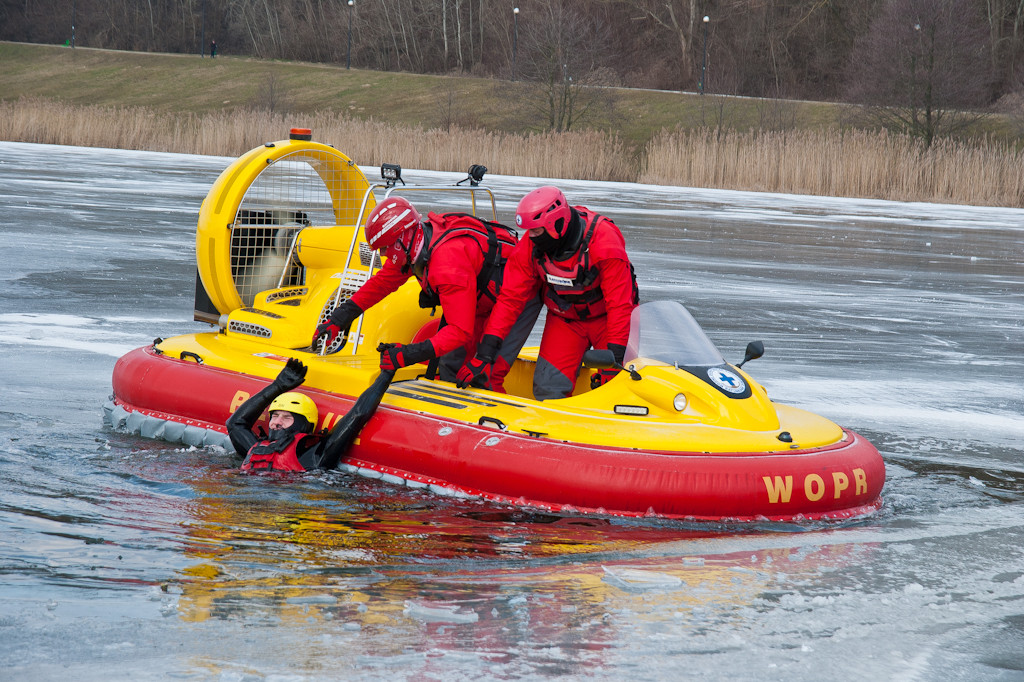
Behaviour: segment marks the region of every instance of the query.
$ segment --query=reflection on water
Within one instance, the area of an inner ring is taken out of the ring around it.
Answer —
[[[345,652],[368,665],[421,651],[472,651],[488,661],[506,664],[524,655],[533,674],[588,674],[608,664],[601,652],[618,650],[623,645],[622,627],[629,631],[640,623],[682,634],[721,627],[766,595],[781,574],[794,581],[869,560],[870,543],[798,548],[783,547],[683,556],[677,553],[688,539],[720,537],[722,530],[665,522],[656,525],[607,519],[561,517],[463,501],[439,500],[427,493],[392,487],[383,483],[332,474],[315,476],[210,476],[192,483],[201,496],[183,527],[182,549],[190,564],[160,584],[174,598],[179,617],[188,622],[231,621],[330,633],[345,639]]]

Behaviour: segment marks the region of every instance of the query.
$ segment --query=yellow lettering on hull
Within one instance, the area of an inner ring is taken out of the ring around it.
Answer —
[[[849,478],[845,473],[839,472],[833,472],[834,499],[838,499],[841,497],[841,493],[849,487]]]
[[[242,405],[245,401],[249,399],[250,395],[248,392],[238,390],[235,394],[230,403],[229,410],[232,414],[236,411],[238,407]]]
[[[791,501],[794,481],[791,475],[785,476],[762,476],[769,502],[773,504],[787,503]],[[806,499],[812,502],[822,499],[829,490],[823,477],[815,472],[803,476],[803,489]],[[835,471],[831,476],[831,486],[833,499],[841,499],[850,490],[851,476],[844,472]],[[868,485],[866,472],[860,468],[856,468],[851,471],[854,487],[851,495],[858,496],[868,492]]]
[[[859,495],[867,492],[867,484],[866,475],[863,469],[855,468],[853,471],[856,489],[854,494]]]
[[[344,415],[340,414],[336,415],[332,412],[328,412],[322,420],[320,427],[329,431],[339,422]]]
[[[784,480],[778,476],[773,477],[763,476],[763,480],[767,489],[770,503],[788,503],[791,499],[793,476],[786,476]]]
[[[804,489],[807,499],[811,501],[816,501],[822,498],[825,492],[825,487],[823,479],[818,474],[808,474],[804,480]]]

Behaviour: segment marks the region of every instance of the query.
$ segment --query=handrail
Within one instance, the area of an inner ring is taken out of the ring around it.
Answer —
[[[368,202],[375,189],[385,188],[385,192],[381,200],[385,200],[393,193],[399,193],[423,191],[468,192],[470,196],[473,216],[477,214],[477,192],[486,192],[490,200],[492,212],[492,220],[497,220],[496,202],[492,190],[485,186],[434,185],[426,186],[389,186],[385,184],[376,183],[369,186],[364,194],[344,262],[346,267],[341,274],[341,280],[332,300],[332,308],[336,307],[340,298],[344,282],[348,279],[351,261],[358,243]],[[351,347],[351,355],[357,355],[363,319],[361,315],[357,320],[355,332],[348,335]],[[369,277],[383,265],[381,257],[377,252],[373,252],[369,265]],[[318,353],[323,355],[326,348],[325,344]]]
[[[443,191],[468,192],[471,194],[472,210],[472,214],[476,215],[477,210],[476,201],[476,195],[477,191],[486,192],[490,199],[492,211],[492,220],[497,221],[496,203],[493,193],[489,187],[477,185],[478,186],[454,186],[446,185],[444,186],[410,186],[392,187],[387,190],[384,197],[385,198],[396,192],[419,191]]]
[[[277,288],[282,288],[284,285],[284,281],[290,269],[295,261],[294,260],[295,249],[302,230],[300,229],[295,232],[292,236],[290,247],[286,259],[285,263],[278,281]]]

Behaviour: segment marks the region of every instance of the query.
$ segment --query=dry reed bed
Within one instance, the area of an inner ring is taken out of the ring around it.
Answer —
[[[361,165],[378,165],[383,162],[399,163],[404,167],[432,170],[464,171],[473,163],[484,163],[492,173],[528,176],[627,181],[635,179],[634,163],[626,146],[613,135],[592,131],[522,135],[471,130],[446,131],[403,128],[379,121],[353,119],[341,114],[285,115],[258,111],[205,114],[158,114],[141,107],[79,107],[38,99],[0,102],[0,139],[15,141],[228,156],[237,156],[263,143],[285,137],[290,126],[312,127],[316,140],[331,144]]]
[[[654,138],[643,152],[640,172],[631,149],[614,135],[597,131],[519,135],[472,130],[446,131],[402,128],[383,122],[360,120],[329,112],[298,116],[261,112],[193,114],[159,114],[141,107],[78,107],[46,100],[24,99],[0,103],[0,139],[17,141],[228,156],[237,156],[262,143],[284,137],[289,126],[313,127],[315,139],[334,145],[362,166],[393,162],[409,168],[463,172],[472,163],[486,164],[492,173],[549,178],[626,181],[686,186],[985,205],[1024,206],[1024,154],[986,140],[969,145],[942,139],[928,148],[912,138],[863,131],[718,132],[709,130],[664,132]]]
[[[1020,207],[1024,205],[1024,155],[1006,145],[983,140],[969,144],[942,138],[927,149],[918,139],[879,132],[847,131],[748,132],[744,133],[698,130],[660,133],[647,147],[646,165],[638,180],[648,184],[670,182],[677,185],[792,193]]]

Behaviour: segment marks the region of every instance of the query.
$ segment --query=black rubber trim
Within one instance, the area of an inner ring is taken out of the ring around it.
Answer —
[[[445,387],[432,384],[425,385],[418,383],[411,386],[404,386],[404,388],[410,388],[415,387],[416,390],[420,390],[426,393],[448,398],[486,406],[494,406],[501,405],[520,408],[524,407],[522,404],[498,399],[489,398],[485,398],[468,394],[464,391],[459,389],[449,389]]]
[[[469,405],[442,400],[438,398],[410,392],[392,387],[386,392],[389,394],[421,401],[446,407],[458,409],[467,409]]]

